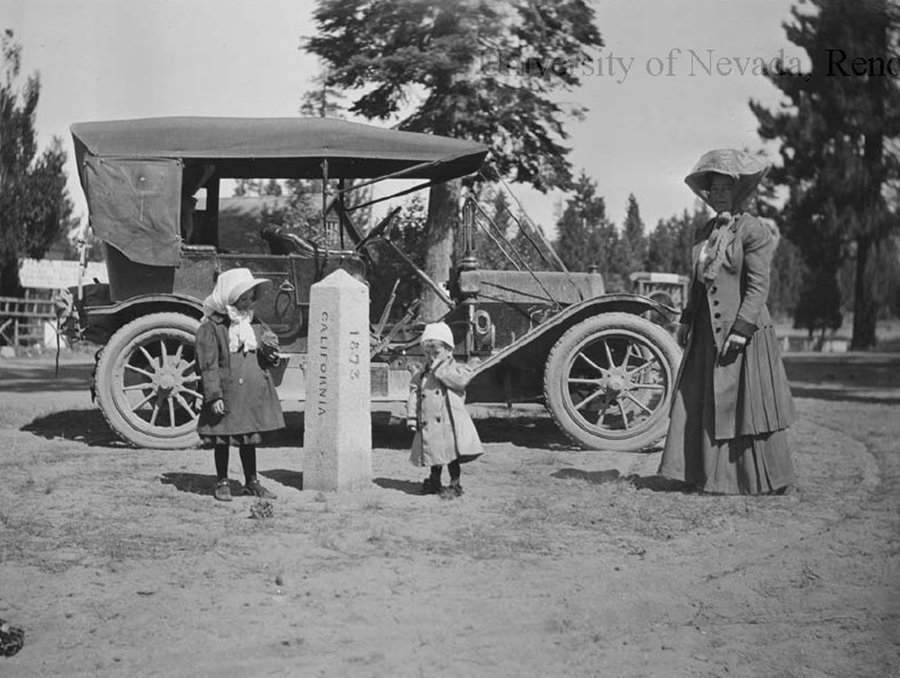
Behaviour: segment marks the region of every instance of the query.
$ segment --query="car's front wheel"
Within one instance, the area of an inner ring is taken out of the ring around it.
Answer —
[[[162,449],[176,449],[194,446],[199,442],[196,425],[202,402],[195,352],[195,334],[199,321],[182,313],[167,312],[146,315],[129,322],[114,333],[101,352],[95,371],[95,394],[102,413],[113,430],[126,441],[138,447]]]
[[[665,434],[674,384],[681,352],[672,336],[661,327],[640,316],[617,312],[600,314],[574,325],[557,341],[549,354],[545,369],[544,390],[547,406],[560,428],[570,437],[585,448],[630,451],[643,449],[657,442]]]

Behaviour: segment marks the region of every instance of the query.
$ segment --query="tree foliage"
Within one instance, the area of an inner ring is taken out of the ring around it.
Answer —
[[[647,270],[648,262],[648,244],[644,224],[640,215],[640,209],[636,198],[633,193],[628,196],[625,221],[623,225],[619,243],[617,262],[621,269],[620,273],[627,275],[632,272]]]
[[[570,185],[571,177],[563,118],[583,114],[583,108],[562,105],[550,94],[579,86],[579,65],[592,57],[591,50],[603,45],[594,21],[594,10],[583,0],[563,0],[553,3],[536,3],[529,0],[419,0],[412,2],[385,2],[381,0],[320,0],[314,14],[319,34],[305,42],[307,50],[318,55],[326,65],[325,85],[360,92],[348,111],[372,119],[399,119],[398,128],[479,141],[491,147],[491,169],[499,175],[543,190]],[[432,187],[429,205],[427,272],[438,281],[447,280],[460,195],[457,183]],[[443,310],[428,298],[422,312],[426,317],[439,315]]]
[[[666,272],[689,275],[691,271],[691,250],[695,234],[711,217],[711,213],[703,206],[699,206],[692,212],[684,210],[682,214],[658,222],[656,228],[648,237],[647,269],[651,271]]]
[[[18,295],[21,290],[18,277],[18,258],[24,256],[40,258],[60,235],[67,233],[73,206],[67,194],[64,167],[66,156],[59,138],[54,138],[48,148],[38,156],[35,129],[35,119],[40,93],[40,81],[36,74],[28,77],[22,87],[17,86],[21,63],[21,45],[15,41],[13,32],[7,29],[2,36],[2,82],[0,86],[0,295]]]
[[[511,253],[511,244],[518,232],[510,208],[509,200],[504,192],[490,185],[484,196],[478,201],[484,204],[485,213],[476,213],[475,218],[476,229],[475,236],[475,248],[479,266],[493,270],[514,270],[515,266],[510,260],[511,256],[514,260],[518,253],[514,249]]]
[[[395,281],[397,281],[396,296],[389,315],[390,319],[395,321],[401,318],[413,302],[421,296],[423,284],[421,279],[415,275],[407,263],[402,261],[390,247],[381,240],[375,239],[367,247],[367,252],[372,264],[368,277],[370,285],[372,320],[377,321],[387,304]],[[416,193],[406,201],[391,231],[391,239],[420,269],[425,265],[425,254],[427,206],[422,193]]]
[[[557,237],[555,248],[568,269],[574,271],[585,271],[594,266],[601,272],[608,272],[616,240],[615,228],[607,219],[605,201],[602,196],[597,195],[597,185],[583,170],[575,183],[573,194],[567,201],[557,224]]]
[[[805,324],[832,326],[841,303],[838,272],[844,259],[854,259],[854,324],[851,348],[871,348],[875,343],[875,327],[878,305],[886,301],[878,298],[877,251],[897,226],[896,188],[900,173],[897,150],[900,139],[900,81],[886,72],[888,60],[897,61],[898,15],[895,3],[884,0],[810,0],[811,9],[792,8],[793,23],[784,25],[788,39],[806,51],[812,66],[808,74],[775,71],[767,75],[788,102],[774,113],[754,101],[749,105],[758,118],[761,137],[779,140],[782,165],[773,172],[774,180],[790,189],[782,226],[787,236],[801,249],[808,271],[796,318]],[[820,300],[825,297],[835,308],[825,308]]]

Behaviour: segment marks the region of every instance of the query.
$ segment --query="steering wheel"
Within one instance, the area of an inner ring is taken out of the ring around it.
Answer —
[[[396,215],[400,212],[402,208],[398,206],[389,212],[363,239],[355,246],[355,250],[358,252],[362,250],[368,243],[382,235],[386,231]]]

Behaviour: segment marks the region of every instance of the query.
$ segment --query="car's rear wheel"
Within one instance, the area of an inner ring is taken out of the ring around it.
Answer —
[[[162,449],[175,449],[195,446],[199,441],[196,431],[197,420],[202,404],[202,397],[195,353],[195,332],[200,322],[184,313],[151,313],[131,321],[114,333],[101,352],[95,371],[95,393],[100,408],[111,428],[126,441],[138,447]]]
[[[676,374],[681,352],[672,336],[661,327],[641,317],[625,313],[606,313],[585,320],[569,329],[557,342],[549,354],[545,369],[544,390],[547,406],[560,428],[576,442],[586,448],[626,451],[637,451],[653,445],[665,434]]]

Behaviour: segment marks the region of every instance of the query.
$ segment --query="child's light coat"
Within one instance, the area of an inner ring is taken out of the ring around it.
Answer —
[[[407,406],[407,417],[416,419],[417,429],[412,445],[410,461],[416,466],[445,465],[457,459],[464,463],[484,453],[481,442],[464,402],[465,388],[472,377],[471,369],[455,362],[450,355],[432,370],[427,368],[412,378]]]

